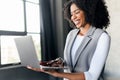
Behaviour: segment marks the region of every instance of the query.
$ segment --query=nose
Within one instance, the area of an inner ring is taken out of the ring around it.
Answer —
[[[72,16],[71,14],[71,19],[72,21],[76,19],[77,17],[74,13]]]

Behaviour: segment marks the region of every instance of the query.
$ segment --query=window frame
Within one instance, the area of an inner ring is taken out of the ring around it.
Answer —
[[[23,11],[24,16],[23,16],[24,17],[23,19],[24,19],[24,31],[19,32],[19,31],[7,31],[7,30],[0,30],[0,58],[1,58],[1,36],[4,36],[5,35],[6,36],[7,35],[7,36],[24,36],[28,34],[38,34],[41,35],[41,33],[38,33],[38,32],[27,32],[27,19],[26,19],[27,16],[26,16],[26,11],[28,11],[26,10],[26,3],[28,2],[28,3],[38,4],[39,5],[39,8],[40,8],[40,4],[39,3],[31,2],[30,1],[22,0],[23,1],[23,7],[24,9],[23,9],[24,11]],[[0,59],[0,69],[1,67],[13,66],[13,65],[15,66],[15,65],[18,65],[21,64],[21,62],[18,62],[18,63],[10,63],[10,64],[8,63],[8,64],[3,65],[1,64],[1,59]],[[39,10],[40,11],[40,9]],[[39,18],[41,18],[39,17]],[[40,14],[39,14],[40,15]],[[40,20],[40,19],[39,19]]]

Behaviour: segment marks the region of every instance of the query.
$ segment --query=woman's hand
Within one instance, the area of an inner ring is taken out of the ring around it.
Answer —
[[[38,68],[33,68],[29,66],[27,66],[27,68],[35,71],[42,72],[46,73],[55,77],[64,78],[66,78],[70,80],[85,80],[85,76],[83,72],[79,73],[69,73],[59,72],[55,70],[51,69],[50,70],[46,70]]]
[[[30,66],[27,66],[28,69],[39,72],[44,72],[44,70],[40,68],[34,68]]]
[[[39,68],[34,68],[30,66],[27,66],[28,69],[39,72],[43,72],[51,75],[55,77],[57,77],[59,73],[60,72],[58,72],[54,70],[46,70]]]

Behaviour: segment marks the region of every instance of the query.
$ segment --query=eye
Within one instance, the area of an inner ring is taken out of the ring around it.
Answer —
[[[75,14],[79,14],[80,12],[80,10],[76,10],[75,13]]]
[[[75,10],[75,11],[71,13],[71,17],[73,15],[80,14],[81,11],[79,10]]]

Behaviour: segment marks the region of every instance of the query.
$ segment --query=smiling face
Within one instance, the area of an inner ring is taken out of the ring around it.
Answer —
[[[71,20],[75,25],[78,29],[79,28],[84,27],[86,22],[85,21],[85,16],[83,10],[81,10],[73,3],[70,8],[71,16]]]

